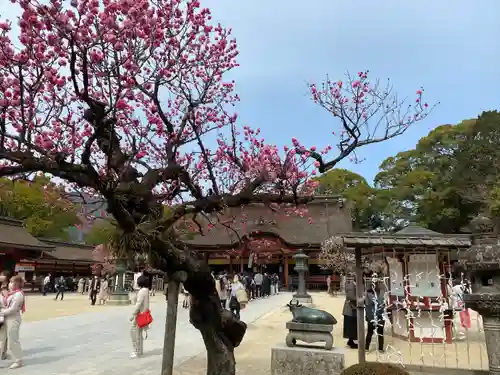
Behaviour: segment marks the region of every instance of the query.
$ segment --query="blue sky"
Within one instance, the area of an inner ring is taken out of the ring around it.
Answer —
[[[483,110],[500,109],[500,20],[500,0],[429,0],[411,1],[391,0],[367,1],[312,0],[306,1],[264,0],[241,1],[201,0],[202,5],[211,8],[214,18],[227,27],[232,27],[241,52],[239,60],[241,66],[233,73],[242,100],[238,108],[241,121],[254,127],[260,127],[267,141],[281,145],[287,143],[294,136],[304,144],[322,146],[334,141],[331,131],[338,129],[338,122],[310,101],[307,94],[306,81],[320,81],[327,73],[332,77],[341,77],[347,69],[352,72],[369,69],[372,77],[391,78],[397,93],[413,97],[416,89],[424,84],[428,101],[441,103],[425,121],[417,124],[404,135],[393,140],[364,148],[360,155],[366,159],[356,166],[346,161],[340,165],[363,175],[371,182],[381,162],[387,157],[412,147],[435,126],[477,116]]]
[[[330,132],[338,130],[338,122],[322,109],[314,105],[308,95],[306,82],[321,81],[328,73],[331,78],[341,78],[347,70],[354,72],[369,69],[371,78],[392,79],[395,90],[402,96],[414,97],[415,90],[424,84],[427,101],[441,103],[426,120],[413,126],[406,134],[393,140],[364,148],[357,154],[365,160],[360,164],[342,163],[338,165],[364,175],[371,183],[381,162],[387,157],[412,147],[435,126],[477,116],[483,110],[500,109],[500,20],[500,0],[427,0],[413,1],[389,0],[369,1],[311,0],[307,1],[263,0],[240,1],[234,0],[199,0],[211,9],[215,20],[232,29],[241,53],[239,59],[241,66],[232,72],[242,100],[237,109],[241,123],[260,128],[268,143],[289,144],[292,137],[296,137],[305,145],[323,146],[336,143]],[[15,19],[19,14],[15,7],[0,11],[5,18]]]

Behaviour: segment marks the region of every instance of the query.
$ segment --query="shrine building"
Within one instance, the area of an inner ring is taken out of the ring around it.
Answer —
[[[285,208],[273,209],[261,204],[254,204],[238,208],[231,209],[222,217],[213,216],[210,223],[206,220],[200,224],[204,227],[204,233],[188,241],[190,250],[198,252],[216,273],[222,271],[230,272],[259,271],[278,274],[285,288],[295,285],[297,276],[294,270],[294,254],[301,248],[309,257],[309,274],[307,278],[308,289],[326,289],[326,277],[332,272],[322,268],[318,257],[321,250],[321,243],[326,239],[338,233],[346,233],[352,230],[351,212],[347,203],[340,196],[318,196],[307,205],[307,211],[302,215],[287,213]]]
[[[91,265],[95,262],[92,257],[93,246],[36,238],[29,234],[21,221],[9,218],[0,217],[0,271],[20,274],[29,283],[39,276],[43,276],[50,273],[54,276],[72,276],[76,275],[87,276],[91,275]]]

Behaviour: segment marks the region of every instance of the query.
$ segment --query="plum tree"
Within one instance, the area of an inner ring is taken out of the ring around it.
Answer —
[[[153,266],[168,272],[185,271],[188,276],[184,286],[192,295],[191,322],[201,333],[207,349],[209,375],[229,375],[235,373],[234,347],[239,346],[247,326],[221,307],[209,268],[188,250],[174,229],[180,219],[187,217],[200,232],[204,229],[201,220],[208,215],[217,226],[217,215],[229,207],[240,207],[253,203],[299,206],[313,199],[314,183],[311,178],[317,168],[321,173],[353,153],[357,147],[398,136],[411,124],[425,117],[428,112],[420,90],[407,110],[390,92],[370,82],[366,72],[359,73],[357,79],[311,86],[313,99],[340,120],[339,155],[330,161],[323,160],[331,147],[317,151],[315,147],[305,147],[294,139],[291,146],[283,150],[264,141],[259,131],[248,127],[239,128],[234,107],[239,100],[234,82],[226,79],[226,73],[237,67],[238,48],[230,30],[212,22],[210,12],[196,0],[78,0],[64,1],[10,0],[22,10],[17,26],[8,21],[0,21],[0,177],[41,172],[65,181],[69,189],[86,189],[103,198],[122,235],[116,250],[123,252],[147,253]],[[170,215],[164,215],[164,206],[170,206]],[[367,126],[375,118],[374,127],[367,132]],[[11,40],[15,31],[20,41]]]

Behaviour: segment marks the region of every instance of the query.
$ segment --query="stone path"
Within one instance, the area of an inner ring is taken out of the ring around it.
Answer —
[[[127,374],[156,375],[160,373],[166,304],[158,302],[152,305],[152,311],[155,320],[150,330],[149,336],[144,345],[145,351],[144,357],[138,360],[129,360],[131,348],[129,333],[130,324],[128,320],[130,312],[130,307],[107,307],[98,312],[84,313],[41,321],[24,323],[22,327],[21,338],[25,355],[25,367],[19,372],[25,375],[98,375]],[[187,310],[179,309],[176,341],[175,364],[177,366],[189,359],[197,356],[204,351],[204,346],[198,331],[190,325]],[[264,315],[269,314],[277,309],[283,310],[283,306],[291,299],[290,294],[284,293],[277,296],[252,302],[242,313],[242,319],[249,324],[249,335],[244,342],[251,339],[252,323]],[[275,343],[262,343],[268,348]],[[4,361],[0,367],[8,366]]]
[[[54,301],[55,294],[51,293],[46,296],[42,296],[41,294],[27,294],[27,310],[23,317],[23,322],[29,322],[38,321],[60,317],[74,315],[89,312],[99,312],[109,308],[106,306],[91,306],[88,296],[75,293],[66,293],[63,301],[60,300]],[[156,302],[158,301],[162,302],[166,299],[162,293],[157,293],[155,297],[151,297],[152,300]]]

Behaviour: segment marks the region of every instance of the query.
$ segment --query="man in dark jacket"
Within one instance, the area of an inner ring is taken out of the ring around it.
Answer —
[[[61,276],[57,279],[55,287],[56,286],[57,293],[55,297],[55,300],[57,300],[60,294],[61,298],[61,302],[64,298],[64,293],[66,289],[66,281],[64,277],[62,276]]]
[[[386,304],[385,299],[385,294],[379,281],[375,286],[375,287],[368,290],[366,294],[365,301],[366,314],[365,317],[368,324],[365,345],[365,350],[369,350],[373,334],[376,332],[378,343],[378,350],[383,353],[384,349],[384,332],[385,320],[383,315],[384,313]]]

